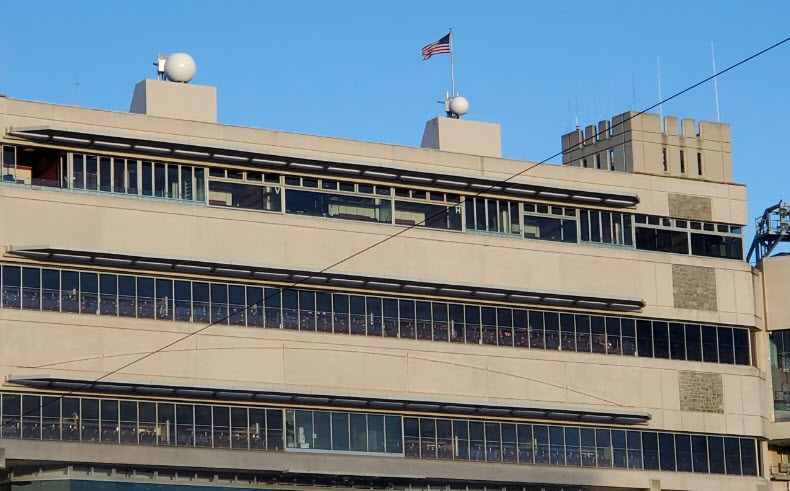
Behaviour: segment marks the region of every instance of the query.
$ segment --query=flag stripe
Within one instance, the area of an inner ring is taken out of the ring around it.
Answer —
[[[448,34],[436,42],[429,44],[422,48],[421,52],[423,60],[429,59],[432,55],[437,54],[445,54],[450,53],[450,34]]]

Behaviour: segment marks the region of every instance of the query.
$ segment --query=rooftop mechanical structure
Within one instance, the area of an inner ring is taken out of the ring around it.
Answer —
[[[747,261],[751,260],[752,254],[755,254],[756,260],[758,264],[762,259],[771,255],[779,244],[783,242],[790,242],[790,203],[780,201],[779,203],[766,209],[761,217],[757,219],[755,224],[756,228],[755,236],[747,256]]]

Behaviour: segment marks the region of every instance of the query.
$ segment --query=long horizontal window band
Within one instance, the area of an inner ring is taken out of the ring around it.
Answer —
[[[663,252],[742,260],[742,226],[625,213],[513,201],[505,199],[471,196],[424,190],[392,189],[388,186],[358,184],[327,179],[300,177],[284,177],[284,200],[264,203],[262,196],[273,191],[245,191],[242,195],[214,194],[210,196],[210,205],[279,211],[285,206],[285,213],[331,218],[394,224],[489,235]],[[644,229],[643,224],[670,224],[674,227],[687,229],[675,233],[667,246],[664,230]],[[248,185],[211,180],[210,184],[233,184],[247,189]],[[232,171],[219,170],[213,174],[230,176]],[[258,190],[271,188],[268,184],[263,187],[256,185]],[[651,233],[656,237],[650,241]]]
[[[535,240],[551,241],[742,260],[742,231],[740,226],[699,222],[555,205],[498,198],[463,195],[455,188],[449,192],[364,183],[331,177],[302,177],[290,174],[279,169],[277,173],[150,161],[126,157],[74,153],[38,147],[25,147],[21,153],[12,145],[3,145],[0,154],[0,183],[55,188],[82,193],[108,193],[113,196],[161,200],[176,203],[356,221]],[[676,227],[690,227],[691,231],[675,231],[631,225],[640,220],[648,225],[672,223]]]
[[[458,189],[483,190],[490,188],[494,191],[519,196],[532,196],[551,201],[577,201],[583,203],[598,203],[614,207],[630,207],[640,203],[637,195],[626,193],[610,193],[591,190],[519,183],[502,184],[499,180],[454,175],[450,177],[446,175],[393,167],[387,167],[349,162],[332,162],[257,153],[224,148],[187,145],[179,143],[86,133],[50,126],[31,128],[11,128],[6,135],[10,137],[39,142],[46,142],[70,147],[91,148],[106,150],[121,150],[154,156],[170,156],[198,160],[242,164],[269,170],[287,168],[300,171],[318,172],[338,176],[363,176],[386,182],[427,185],[431,184]]]
[[[90,379],[72,378],[47,375],[16,375],[10,374],[5,377],[6,383],[41,390],[45,389],[86,394],[110,394],[137,397],[163,397],[217,401],[251,402],[295,406],[315,406],[345,409],[407,412],[411,414],[439,414],[445,416],[512,418],[538,420],[627,425],[637,425],[647,423],[652,417],[645,411],[611,408],[602,409],[574,407],[567,405],[492,405],[481,402],[472,403],[455,400],[438,400],[410,399],[395,397],[364,397],[343,393],[302,393],[290,391],[269,390],[240,386],[227,387],[195,384],[183,385],[162,383],[156,384],[148,382],[142,383],[121,378],[104,379],[98,383]]]
[[[724,224],[637,214],[634,218],[636,248],[640,250],[647,250],[712,257],[719,257],[737,259],[743,259],[742,226]]]
[[[30,259],[172,272],[206,274],[249,279],[329,286],[426,296],[436,296],[524,304],[562,306],[601,310],[624,311],[639,311],[646,305],[642,299],[631,297],[613,297],[582,293],[571,293],[537,290],[516,290],[511,288],[491,286],[484,287],[460,283],[441,283],[392,277],[372,276],[290,269],[260,265],[252,265],[203,261],[186,258],[143,256],[93,250],[70,249],[47,246],[9,246],[6,253]]]
[[[539,349],[743,365],[750,365],[750,332],[748,328],[615,316],[486,305],[400,297],[311,290],[307,288],[286,288],[134,275],[4,264],[0,270],[2,285],[1,308],[64,312],[94,315],[243,326],[421,340],[437,342]]]
[[[380,455],[384,457],[487,462],[512,464],[623,469],[756,476],[758,457],[757,441],[753,438],[726,435],[694,434],[617,428],[613,427],[523,423],[481,419],[416,417],[401,414],[208,404],[130,399],[60,396],[55,394],[3,393],[0,399],[2,415],[2,438],[177,447],[196,447],[251,451],[319,452],[338,454]]]

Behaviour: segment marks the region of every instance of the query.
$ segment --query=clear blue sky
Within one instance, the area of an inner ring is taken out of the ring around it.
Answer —
[[[449,88],[449,57],[443,55],[421,62],[419,49],[454,28],[457,89],[471,101],[469,118],[501,123],[504,156],[539,161],[559,151],[560,135],[569,129],[577,112],[582,126],[631,109],[641,109],[657,102],[656,59],[661,58],[662,93],[666,96],[711,74],[710,41],[714,41],[719,69],[790,35],[790,2],[703,1],[699,2],[597,2],[327,1],[111,1],[56,2],[39,0],[4,4],[0,44],[0,92],[12,97],[122,111],[127,111],[134,83],[155,73],[152,64],[157,54],[186,50],[197,60],[198,70],[194,83],[217,86],[220,122],[224,123],[418,146],[424,121],[442,113],[438,101]],[[790,82],[790,43],[719,78],[722,120],[732,125],[735,178],[749,186],[749,214],[752,218],[784,196],[790,200],[790,154],[785,149]],[[710,83],[663,106],[665,114],[715,121],[714,91]]]

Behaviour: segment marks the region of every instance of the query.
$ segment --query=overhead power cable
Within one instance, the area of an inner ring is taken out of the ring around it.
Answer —
[[[477,197],[505,184],[554,158],[560,156],[597,139],[597,135],[593,134],[571,148],[556,153],[540,161],[528,166],[520,171],[469,196],[464,196],[460,203],[446,206],[442,210],[381,239],[366,247],[331,264],[320,270],[309,274],[299,280],[279,289],[274,293],[236,310],[229,314],[130,361],[43,404],[15,418],[10,419],[2,423],[2,427],[21,420],[26,416],[39,411],[45,407],[73,394],[81,392],[110,377],[183,341],[199,334],[216,325],[222,324],[230,318],[257,306],[264,304],[266,300],[287,290],[291,290],[315,276],[320,275],[391,240],[396,238],[413,229],[447,212],[456,206],[463,205],[468,199]],[[623,125],[627,122],[712,80],[723,75],[748,62],[781,46],[790,41],[790,36],[781,40],[733,64],[713,75],[705,78],[638,112],[631,114],[610,128],[610,130]],[[610,138],[622,135],[626,131],[616,134],[611,134]],[[598,150],[602,152],[617,145],[603,149]]]

